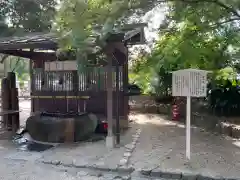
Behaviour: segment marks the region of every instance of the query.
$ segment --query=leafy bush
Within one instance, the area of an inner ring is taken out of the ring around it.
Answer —
[[[130,84],[134,84],[138,86],[142,91],[142,94],[152,94],[153,92],[153,87],[150,80],[151,78],[151,74],[149,73],[141,73],[139,72],[138,74],[132,73],[129,74],[129,82]]]
[[[210,89],[210,92],[208,96],[209,104],[210,108],[211,107],[212,111],[218,115],[231,116],[236,116],[240,115],[240,90],[239,86],[240,82],[237,78],[237,73],[235,69],[230,67],[227,67],[220,70],[214,75],[214,79],[211,84],[212,84],[212,89]]]
[[[210,94],[209,95],[209,104],[215,114],[216,113],[217,115],[232,116],[236,116],[240,115],[240,89],[237,87],[233,87],[229,88],[220,88],[212,90]]]

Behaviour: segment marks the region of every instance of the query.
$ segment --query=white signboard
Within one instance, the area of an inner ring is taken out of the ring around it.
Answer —
[[[208,71],[192,69],[187,69],[185,70],[181,70],[173,72],[172,79],[172,95],[175,96],[182,96],[201,97],[205,97],[207,93],[207,75]]]
[[[175,96],[185,96],[187,97],[187,101],[186,128],[186,156],[190,161],[190,132],[191,124],[190,120],[191,114],[191,97],[205,97],[207,93],[207,77],[208,71],[193,69],[183,69],[185,70],[180,70],[172,72],[172,95]]]

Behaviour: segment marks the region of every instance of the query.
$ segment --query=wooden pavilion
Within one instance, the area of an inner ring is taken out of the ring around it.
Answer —
[[[0,53],[15,56],[27,58],[30,60],[31,98],[31,112],[76,112],[83,111],[101,115],[107,118],[108,122],[114,124],[113,120],[116,116],[120,116],[120,126],[124,127],[128,126],[128,115],[129,111],[128,104],[129,97],[127,96],[128,78],[128,56],[127,45],[132,45],[144,43],[143,27],[133,29],[120,34],[110,35],[108,43],[110,48],[115,58],[112,57],[108,58],[108,64],[103,64],[92,71],[88,72],[78,73],[77,70],[76,60],[66,58],[66,61],[57,61],[56,51],[58,48],[58,38],[53,34],[34,33],[19,37],[0,38]],[[119,73],[118,77],[115,73]],[[117,106],[117,108],[112,108]]]

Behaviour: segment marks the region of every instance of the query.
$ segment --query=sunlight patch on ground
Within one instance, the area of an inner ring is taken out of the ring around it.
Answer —
[[[176,126],[176,123],[165,119],[165,118],[158,115],[150,114],[133,114],[135,115],[131,115],[128,117],[136,123],[139,124],[154,124],[162,126]]]
[[[167,118],[167,117],[156,114],[145,114],[138,113],[134,114],[130,114],[129,116],[129,119],[138,124],[152,124],[160,126],[175,126],[179,128],[186,128],[185,124],[183,124],[177,121],[172,121]],[[191,125],[191,129],[195,129],[198,127],[192,126]]]
[[[240,148],[240,140],[238,140],[234,142],[233,141],[233,145],[234,145]]]
[[[185,128],[185,125],[183,124],[177,124],[177,127],[181,128]]]

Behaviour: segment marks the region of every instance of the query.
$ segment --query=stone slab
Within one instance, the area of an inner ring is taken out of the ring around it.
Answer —
[[[8,154],[8,155],[3,158],[12,160],[27,161],[31,161],[33,162],[38,160],[42,158],[42,154],[41,153],[29,152],[23,152],[19,151],[17,152]]]

